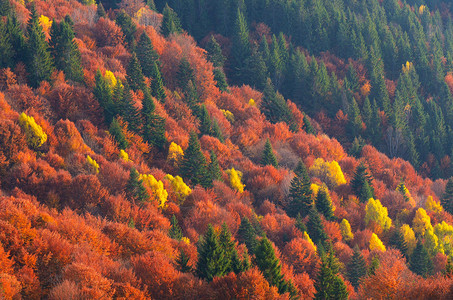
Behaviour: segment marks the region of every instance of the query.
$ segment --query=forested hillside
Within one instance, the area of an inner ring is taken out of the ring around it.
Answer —
[[[83,0],[0,0],[0,299],[453,299],[453,179],[450,159],[453,137],[453,29],[450,1],[277,0],[105,1]]]

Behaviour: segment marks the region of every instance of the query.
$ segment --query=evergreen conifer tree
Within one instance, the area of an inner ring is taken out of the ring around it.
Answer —
[[[201,151],[199,142],[197,136],[195,132],[191,132],[188,147],[185,151],[184,158],[181,163],[180,171],[183,177],[191,180],[191,184],[195,185],[199,184],[204,187],[208,187],[212,184],[212,180],[209,175],[207,168],[206,159]]]
[[[352,285],[356,288],[359,286],[359,280],[363,277],[367,275],[367,268],[365,260],[361,253],[361,252],[357,245],[356,245],[353,250],[354,250],[353,255],[351,260],[347,266],[347,276]]]
[[[400,228],[395,228],[395,229],[389,240],[389,244],[393,246],[400,251],[403,256],[407,257],[408,253],[408,247]]]
[[[126,42],[128,43],[129,47],[133,48],[132,47],[135,41],[134,35],[137,30],[135,23],[133,22],[131,17],[123,10],[122,10],[117,14],[115,22],[116,20],[116,22],[121,28],[124,34]]]
[[[226,59],[222,54],[222,50],[219,44],[212,34],[211,37],[207,45],[206,44],[207,57],[210,62],[212,62],[215,68],[223,68],[224,63]]]
[[[159,56],[154,48],[150,39],[146,32],[143,32],[140,36],[135,52],[142,68],[143,75],[148,77],[152,77],[153,71],[153,66],[156,62],[159,69],[160,67]]]
[[[7,30],[7,34],[11,44],[13,52],[12,55],[12,60],[10,63],[10,67],[14,66],[17,62],[22,62],[26,63],[28,56],[27,50],[28,51],[27,45],[21,25],[17,18],[15,14],[13,14],[7,18],[6,28]]]
[[[316,134],[316,132],[308,118],[306,114],[304,112],[303,116],[304,114],[303,120],[305,128],[305,131],[309,134]]]
[[[0,66],[1,68],[5,68],[11,66],[12,66],[12,60],[14,56],[14,51],[8,31],[7,24],[3,23],[5,22],[0,22]]]
[[[323,186],[319,189],[317,194],[315,203],[317,211],[325,216],[326,220],[333,220],[334,217],[333,212],[332,205],[329,194],[327,188]]]
[[[146,4],[151,10],[156,11],[156,6],[154,0],[147,0],[146,3]]]
[[[133,131],[138,133],[141,123],[140,113],[136,107],[133,103],[131,92],[125,84],[124,89],[120,87],[121,83],[117,84],[119,92],[118,93],[119,99],[114,99],[120,101],[114,104],[117,108],[118,113],[128,124],[129,128]]]
[[[238,231],[238,241],[245,244],[250,252],[250,253],[254,253],[257,246],[258,242],[256,238],[256,231],[249,219],[246,217],[242,217],[240,225]]]
[[[217,119],[213,119],[213,120],[211,128],[211,134],[212,136],[217,138],[221,142],[222,142],[223,144],[224,140],[221,130],[217,121]]]
[[[128,143],[122,130],[117,120],[115,119],[114,118],[110,125],[109,130],[109,132],[113,137],[118,144],[119,148],[124,150],[125,149],[128,147]]]
[[[166,94],[164,88],[163,82],[159,68],[157,63],[156,61],[153,63],[151,75],[152,80],[151,83],[151,87],[152,95],[161,102],[163,103],[164,102],[166,98]]]
[[[50,32],[51,39],[50,44],[51,51],[53,55],[55,63],[55,67],[63,71],[68,79],[79,82],[83,81],[83,69],[81,65],[81,55],[77,45],[74,40],[75,36],[71,25],[72,21],[68,22],[63,20],[59,23],[53,20]],[[69,15],[68,17],[70,21]]]
[[[246,61],[251,55],[251,51],[249,39],[249,32],[246,19],[242,11],[238,7],[236,17],[236,21],[234,25],[234,30],[232,50],[231,59],[232,72],[231,76],[234,82],[238,84],[245,80],[245,71]]]
[[[198,246],[198,260],[196,268],[196,273],[200,278],[204,278],[208,281],[212,281],[215,276],[221,276],[225,274],[225,258],[224,251],[219,244],[218,238],[211,224],[209,224],[206,232],[200,240]]]
[[[216,85],[220,90],[224,92],[228,92],[228,85],[225,73],[219,68],[215,68],[213,71],[214,77],[215,82],[216,80]]]
[[[112,92],[105,79],[101,73],[98,69],[95,76],[95,85],[93,93],[99,104],[103,108],[104,114],[104,119],[107,124],[110,124],[116,114],[116,109],[114,103],[113,104]]]
[[[222,175],[218,160],[216,155],[211,149],[210,154],[210,162],[208,168],[208,170],[213,181],[214,180],[220,180],[222,179]]]
[[[181,90],[185,92],[187,90],[190,80],[193,84],[195,78],[194,75],[194,71],[190,64],[186,58],[182,58],[176,75],[176,79],[178,87],[182,89]]]
[[[155,106],[153,101],[147,88],[145,88],[144,93],[144,97],[142,103],[142,109],[141,113],[143,121],[143,136],[146,141],[159,149],[163,149],[167,141],[165,134],[165,119],[161,117],[155,113]]]
[[[166,37],[167,37],[171,34],[176,33],[180,33],[183,31],[182,30],[179,19],[175,11],[166,4],[163,10],[163,18],[161,28],[161,33]]]
[[[140,64],[135,53],[132,53],[132,54],[127,70],[127,80],[130,88],[135,91],[142,89],[143,91],[145,84],[143,75]]]
[[[295,175],[291,182],[289,198],[290,196],[290,202],[287,208],[288,215],[293,217],[299,215],[304,217],[308,214],[313,203],[311,186],[311,182],[308,173],[304,164],[301,160],[294,171]]]
[[[234,240],[233,242],[232,237],[228,227],[225,222],[222,225],[221,230],[219,234],[219,245],[222,249],[224,254],[224,258],[222,261],[223,265],[224,263],[225,274],[226,274],[233,271],[233,257],[235,252],[237,256],[237,252],[236,250]]]
[[[98,18],[105,17],[106,15],[106,13],[103,5],[102,4],[101,0],[97,5],[97,12],[96,10],[97,16]]]
[[[359,198],[361,202],[366,202],[369,198],[373,198],[374,191],[372,187],[372,176],[368,172],[366,167],[363,161],[357,168],[351,181],[351,186],[354,192]]]
[[[29,79],[31,86],[36,87],[40,84],[41,81],[47,81],[49,80],[53,70],[53,63],[48,44],[45,37],[42,26],[39,23],[39,19],[34,5],[31,6],[31,15],[27,27],[28,34],[27,51],[27,70],[29,74]]]
[[[178,223],[178,221],[175,215],[172,215],[171,222],[171,227],[169,231],[169,237],[176,240],[181,240],[183,236],[182,230]]]
[[[211,131],[211,125],[212,125],[210,116],[205,105],[206,104],[202,104],[199,110],[198,115],[200,122],[199,129],[201,134],[204,135],[210,135]]]
[[[309,217],[306,227],[307,225],[307,230],[312,240],[315,244],[325,244],[326,241],[328,237],[324,230],[324,227],[318,212],[315,207],[310,208]]]
[[[451,214],[453,214],[453,177],[451,177],[448,181],[446,186],[445,191],[442,197],[441,202],[442,205],[445,210]]]
[[[414,250],[410,259],[410,261],[409,268],[415,273],[424,277],[426,277],[431,274],[432,270],[432,262],[429,256],[429,255],[428,251],[424,245],[421,241],[422,240],[418,240],[417,244]]]
[[[277,159],[273,151],[272,146],[270,142],[269,137],[266,141],[264,148],[264,149],[261,162],[264,165],[271,165],[275,167],[276,168],[278,168],[278,164]]]
[[[316,279],[315,283],[315,287],[316,291],[314,299],[324,300],[329,299],[348,299],[348,293],[345,285],[342,279],[338,275],[338,262],[334,255],[332,249],[326,258],[326,254],[321,254],[321,266]]]
[[[175,261],[177,265],[180,272],[184,273],[188,273],[192,272],[192,266],[189,265],[189,258],[183,249],[181,249],[178,256]]]
[[[128,181],[126,185],[126,194],[128,198],[132,201],[136,203],[142,203],[150,199],[148,193],[143,185],[143,181],[140,179],[140,175],[139,174],[135,168],[130,169],[130,175]]]

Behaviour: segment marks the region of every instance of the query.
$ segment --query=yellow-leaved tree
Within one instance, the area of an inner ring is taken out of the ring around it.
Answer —
[[[169,182],[173,190],[177,196],[179,203],[182,204],[185,200],[191,193],[191,189],[184,183],[183,179],[179,176],[173,177],[172,175],[168,174],[163,178],[165,179]]]
[[[118,82],[115,76],[112,71],[106,70],[104,76],[106,82],[110,88],[110,90],[113,90],[115,86],[116,86]]]
[[[392,220],[388,216],[388,212],[387,208],[383,206],[379,200],[377,199],[370,198],[366,205],[365,212],[366,210],[365,219],[365,223],[372,228],[377,229],[376,226],[383,230],[388,230],[392,224]]]
[[[87,154],[86,161],[93,173],[98,174],[99,172],[99,164],[93,159],[88,155]]]
[[[231,111],[227,110],[225,110],[221,109],[221,111],[227,120],[231,123],[233,123],[235,119],[234,116],[234,115]]]
[[[353,239],[354,237],[353,233],[352,233],[350,224],[347,219],[342,219],[341,223],[340,224],[340,229],[342,236],[345,241],[349,241]]]
[[[346,184],[345,178],[340,166],[336,161],[328,162],[321,158],[317,158],[309,169],[311,175],[320,179],[324,182],[331,188],[336,187],[340,185]]]
[[[42,14],[39,18],[39,23],[42,27],[43,28],[43,32],[47,35],[49,34],[49,31],[52,25],[52,20],[50,20],[47,16],[43,15]]]
[[[130,160],[129,161],[129,156],[127,152],[122,149],[121,148],[119,155],[120,159],[124,160],[125,162],[129,162]]]
[[[437,237],[438,237],[439,247],[441,249],[446,253],[450,254],[450,256],[453,256],[453,226],[449,224],[444,221],[442,221],[442,222],[435,225],[434,228],[434,232]]]
[[[173,142],[172,141],[169,147],[169,152],[167,158],[167,160],[173,164],[174,166],[178,166],[184,156],[184,153],[181,147],[177,144]]]
[[[233,168],[230,169],[225,172],[229,175],[230,186],[234,189],[241,193],[245,190],[244,189],[245,185],[241,182],[242,176],[242,172],[238,171]]]
[[[427,229],[426,229],[424,237],[424,244],[430,255],[432,257],[439,252],[444,253],[444,251],[439,243],[439,239],[438,238],[434,233],[434,231],[432,227]]]
[[[404,182],[400,182],[396,189],[400,194],[402,194],[405,200],[405,201],[409,203],[411,207],[415,207],[416,205],[415,201],[412,197],[409,191],[405,185]]]
[[[25,132],[26,138],[28,145],[32,147],[33,148],[38,148],[44,144],[47,140],[47,134],[43,131],[41,126],[38,125],[35,121],[33,117],[29,116],[24,113],[22,113],[19,118],[19,123]]]
[[[416,246],[417,240],[416,242],[415,234],[411,227],[407,224],[403,224],[400,229],[401,233],[402,233],[403,237],[408,249],[408,255],[411,255]]]
[[[316,246],[313,242],[309,235],[305,230],[303,234],[303,239],[307,240],[316,252],[317,248]]]
[[[435,201],[432,196],[428,196],[428,197],[425,203],[425,208],[427,211],[436,212],[434,213],[440,212],[444,209],[440,203],[440,202]]]
[[[371,251],[375,250],[382,251],[386,251],[386,247],[385,246],[379,238],[375,233],[373,233],[370,240],[370,244],[369,246]]]
[[[150,174],[140,174],[140,178],[143,182],[146,185],[150,187],[153,193],[151,197],[152,200],[156,200],[159,208],[165,208],[167,204],[166,204],[168,196],[168,194],[164,187],[163,182],[159,180],[159,181],[155,179],[155,177]]]
[[[419,208],[416,212],[416,214],[413,220],[413,226],[414,232],[422,236],[424,236],[426,230],[429,229],[433,229],[431,224],[431,220],[424,209],[423,208]]]

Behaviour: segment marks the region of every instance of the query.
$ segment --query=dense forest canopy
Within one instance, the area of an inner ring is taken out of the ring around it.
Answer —
[[[105,1],[83,0],[0,0],[0,299],[453,299],[453,107],[453,8],[450,1],[396,0],[125,0]]]

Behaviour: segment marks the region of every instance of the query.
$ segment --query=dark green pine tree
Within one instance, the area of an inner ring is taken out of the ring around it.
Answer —
[[[301,213],[297,214],[296,218],[295,227],[302,233],[306,232],[307,230],[306,226],[303,221],[301,214],[299,214]]]
[[[152,95],[162,103],[165,102],[166,97],[166,93],[165,92],[162,78],[157,62],[154,62],[153,65],[151,75],[151,87]]]
[[[237,252],[235,246],[235,244],[233,240],[229,229],[225,222],[222,225],[221,230],[218,237],[219,243],[220,248],[223,250],[224,257],[222,261],[224,265],[225,274],[227,274],[233,271],[233,257],[235,252],[237,257]]]
[[[249,37],[249,32],[246,19],[240,9],[237,9],[236,20],[234,26],[234,33],[232,41],[232,47],[231,60],[232,72],[230,78],[232,78],[233,82],[238,84],[246,80],[245,76],[246,72],[246,66],[245,62],[251,55],[251,51]]]
[[[134,202],[139,204],[145,202],[149,200],[149,195],[146,189],[143,185],[143,181],[140,179],[140,175],[136,169],[132,168],[130,171],[130,175],[128,181],[126,185],[126,195],[128,199]]]
[[[218,120],[214,118],[212,123],[211,130],[211,134],[212,136],[217,138],[221,142],[223,143],[224,141],[223,135],[221,131],[220,127],[217,121]]]
[[[373,178],[368,172],[366,167],[363,161],[357,168],[351,181],[351,187],[354,192],[356,196],[358,196],[361,202],[366,202],[370,198],[374,197],[374,191],[372,186],[372,182]]]
[[[133,103],[131,91],[129,90],[127,85],[125,85],[123,91],[119,91],[120,100],[116,104],[118,110],[118,114],[123,117],[124,120],[128,123],[129,129],[139,134],[139,130],[141,123],[140,112]],[[119,90],[121,89],[118,83]]]
[[[362,131],[362,121],[360,113],[360,110],[356,101],[354,97],[353,96],[349,107],[348,118],[348,127],[347,125],[349,136],[350,134],[351,139],[360,135],[361,135]]]
[[[178,256],[175,261],[180,272],[187,273],[189,273],[193,271],[192,266],[189,265],[189,258],[183,249],[181,249]]]
[[[367,275],[367,268],[365,260],[361,253],[361,252],[357,245],[356,245],[353,250],[354,250],[351,260],[347,266],[347,277],[355,289],[359,286],[359,282],[361,278]]]
[[[126,42],[128,43],[129,47],[132,47],[135,42],[135,38],[134,36],[137,30],[136,26],[131,17],[123,10],[121,10],[117,15],[115,20],[116,22],[121,28],[125,37]]]
[[[163,10],[163,16],[161,28],[161,33],[166,37],[167,37],[171,34],[176,33],[180,33],[183,31],[182,30],[179,19],[175,11],[166,4]]]
[[[165,119],[155,113],[155,105],[150,95],[149,90],[145,87],[144,93],[144,97],[142,103],[142,109],[141,113],[143,121],[143,136],[146,142],[162,150],[167,142],[165,135]]]
[[[102,4],[101,0],[97,5],[97,9],[96,14],[97,12],[97,18],[105,17],[106,15],[106,13],[103,5]]]
[[[442,197],[441,202],[442,205],[445,210],[451,214],[453,214],[453,177],[451,177],[448,181],[446,186],[445,191]]]
[[[251,56],[247,58],[245,62],[246,68],[244,71],[245,72],[244,79],[244,83],[248,84],[253,87],[260,90],[264,89],[266,85],[267,79],[269,76],[268,69],[264,60],[261,53],[253,48]]]
[[[117,113],[116,107],[113,102],[112,92],[105,79],[101,73],[98,69],[95,76],[95,86],[93,90],[93,93],[99,104],[103,109],[104,115],[104,119],[107,124],[110,124]]]
[[[146,3],[146,4],[151,10],[156,11],[156,6],[154,0],[147,0]]]
[[[367,271],[367,275],[369,276],[374,275],[380,264],[380,262],[377,256],[373,257],[373,258]]]
[[[314,243],[318,245],[325,245],[326,241],[328,237],[325,231],[319,214],[315,207],[310,208],[309,217],[306,227],[307,225],[307,230],[309,235]]]
[[[389,240],[389,244],[393,246],[397,249],[400,250],[401,254],[407,258],[408,253],[408,249],[407,244],[401,231],[400,228],[395,228]]]
[[[288,286],[281,273],[281,264],[278,258],[276,257],[274,249],[271,242],[264,236],[260,241],[255,251],[255,262],[258,267],[270,285],[275,286],[278,288],[279,293],[284,293],[288,291]]]
[[[113,119],[113,120],[110,125],[109,129],[109,133],[110,133],[117,143],[120,149],[125,149],[128,147],[128,143],[124,134],[121,127],[116,119]]]
[[[206,232],[200,239],[198,246],[198,260],[196,268],[196,274],[201,278],[211,281],[216,276],[221,276],[225,274],[224,252],[222,248],[219,244],[218,238],[211,224],[209,224]]]
[[[444,275],[451,278],[452,276],[453,278],[453,266],[451,256],[449,256],[447,260],[447,263],[445,269],[443,273]]]
[[[171,222],[171,227],[169,231],[169,237],[176,240],[180,241],[183,237],[182,229],[181,228],[178,223],[178,221],[175,215],[172,215]]]
[[[0,16],[9,16],[12,10],[12,8],[10,2],[7,0],[0,0]]]
[[[12,60],[14,56],[14,50],[8,33],[7,24],[1,21],[0,24],[0,68],[5,68],[11,66],[12,68]]]
[[[331,200],[330,201],[330,196],[326,187],[325,188],[324,186],[320,188],[316,197],[315,205],[318,212],[324,215],[327,221],[328,220],[332,220],[335,218],[334,217]]]
[[[136,54],[133,52],[127,68],[127,80],[130,88],[135,91],[141,89],[143,90],[145,86],[144,77],[141,68],[140,63],[137,58]]]
[[[276,157],[273,151],[273,149],[270,141],[269,138],[266,141],[263,152],[261,163],[264,165],[271,165],[275,167],[276,168],[278,168],[278,162]]]
[[[258,242],[256,238],[256,231],[249,219],[246,217],[242,217],[240,225],[238,231],[238,241],[241,243],[245,244],[250,252],[250,253],[254,253],[256,248],[258,244]]]
[[[331,299],[348,299],[348,293],[345,285],[342,279],[338,275],[338,268],[339,270],[338,262],[334,255],[333,256],[333,251],[329,251],[329,255],[321,254],[321,266],[318,273],[315,283],[315,287],[316,291],[314,299],[324,300]]]
[[[290,202],[287,208],[287,214],[292,217],[299,215],[304,217],[308,214],[313,203],[311,185],[311,181],[305,166],[303,162],[299,161],[298,165],[294,171],[295,175],[291,182],[289,198],[290,198]]]
[[[229,91],[228,86],[227,79],[225,74],[222,69],[218,68],[213,69],[214,79],[216,81],[216,85],[220,90],[224,92],[228,92]]]
[[[222,50],[219,44],[216,40],[212,34],[211,37],[207,45],[206,44],[207,57],[209,61],[213,64],[215,68],[223,68],[226,59],[224,55],[222,54]]]
[[[12,46],[13,52],[13,59],[10,63],[12,68],[16,63],[21,62],[26,62],[28,55],[28,46],[25,39],[23,30],[22,29],[21,24],[17,19],[16,15],[8,16],[6,25],[9,38]]]
[[[421,240],[418,240],[417,244],[411,256],[409,266],[410,270],[419,275],[426,277],[432,273],[432,262],[428,252]]]
[[[210,162],[208,166],[208,170],[212,179],[212,180],[216,180],[221,181],[222,179],[222,175],[218,160],[216,155],[211,149],[210,154]]]
[[[316,131],[311,124],[311,123],[307,115],[304,112],[303,116],[304,115],[303,119],[305,130],[308,134],[316,134]]]
[[[194,83],[195,78],[194,75],[194,71],[190,64],[186,58],[182,58],[176,76],[176,81],[179,88],[184,92],[186,92],[188,88],[190,82]]]
[[[154,48],[150,39],[146,32],[143,32],[140,37],[136,47],[135,52],[142,68],[143,75],[148,77],[152,77],[153,67],[154,63],[157,63],[159,69],[160,67],[159,56]]]
[[[211,125],[212,125],[210,116],[205,105],[206,104],[202,104],[199,110],[198,115],[200,122],[199,129],[201,134],[204,135],[210,135],[211,133]]]
[[[193,185],[199,184],[204,187],[208,187],[212,185],[212,178],[210,178],[207,168],[206,159],[201,151],[199,141],[195,132],[191,132],[190,135],[188,148],[186,149],[184,154],[184,158],[181,163],[180,172],[183,177],[190,180]]]
[[[359,135],[358,139],[357,137],[355,137],[350,149],[349,148],[348,154],[357,158],[360,158],[362,151],[363,148],[366,144],[365,140],[361,137]]]
[[[30,83],[32,87],[38,87],[41,81],[47,81],[49,80],[53,70],[53,64],[49,47],[44,34],[42,26],[39,23],[39,19],[34,5],[32,5],[30,18],[27,27],[28,34],[27,49],[27,70]]]
[[[54,20],[51,27],[50,34],[51,37],[50,44],[51,51],[53,55],[56,68],[63,71],[68,79],[78,82],[83,82],[83,69],[81,65],[81,55],[75,40],[74,42],[75,35],[71,25],[72,21],[69,17],[69,22],[62,20],[59,24]]]

